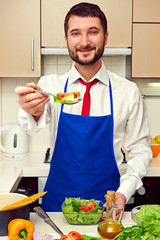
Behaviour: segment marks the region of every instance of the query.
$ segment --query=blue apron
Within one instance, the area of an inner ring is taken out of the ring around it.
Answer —
[[[110,82],[109,83],[111,114],[104,116],[85,116],[70,114],[63,112],[64,105],[62,103],[59,121],[57,135],[54,152],[51,161],[49,174],[44,191],[48,191],[43,197],[42,206],[45,211],[61,211],[61,205],[65,198],[66,197],[80,197],[85,199],[89,199],[93,198],[105,202],[105,195],[107,190],[117,190],[120,183],[120,175],[115,158],[113,144],[113,111],[112,90]],[[68,79],[67,79],[64,91],[65,93],[67,91]]]

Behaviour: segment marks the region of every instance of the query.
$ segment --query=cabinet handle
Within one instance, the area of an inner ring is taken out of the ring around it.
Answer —
[[[158,98],[160,97],[160,95],[142,95],[142,98],[155,98],[153,97]]]
[[[33,72],[34,70],[34,40],[32,37],[31,44],[31,68]]]

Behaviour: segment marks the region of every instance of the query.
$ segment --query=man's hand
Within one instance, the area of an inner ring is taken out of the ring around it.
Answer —
[[[15,92],[18,96],[18,103],[20,104],[21,108],[34,117],[35,120],[38,121],[39,117],[43,114],[45,106],[46,103],[50,100],[49,96],[39,93],[34,92],[34,88],[35,89],[41,90],[41,88],[37,85],[33,83],[30,83],[25,86],[18,86],[15,88]]]
[[[119,205],[123,207],[124,209],[125,207],[126,201],[126,197],[122,194],[118,192],[116,194],[116,205]]]
[[[116,200],[115,205],[117,205],[118,207],[118,205],[122,207],[124,210],[126,202],[126,197],[122,194],[117,192],[116,195]],[[106,218],[106,214],[105,212],[102,216],[102,220],[104,220]],[[106,208],[106,202],[103,206]]]

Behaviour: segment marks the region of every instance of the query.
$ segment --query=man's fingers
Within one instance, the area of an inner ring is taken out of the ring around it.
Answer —
[[[42,113],[44,111],[44,107],[46,103],[51,99],[49,98],[43,98],[39,99],[36,99],[29,102],[23,102],[25,103],[21,104],[21,108],[23,109],[30,114],[35,116],[39,116],[41,112]]]
[[[38,94],[34,94],[36,96],[33,96],[33,94],[28,94],[29,95],[21,96],[20,96],[18,100],[19,104],[21,104],[21,106],[24,110],[25,108],[28,109],[35,108],[38,104],[40,108],[42,104],[43,105],[51,99],[47,96],[42,95],[37,97],[36,95]]]
[[[35,89],[41,90],[41,88],[36,84],[32,82],[31,83],[27,83],[26,86],[17,86],[15,89],[15,93],[18,95],[23,95],[28,94],[34,92],[34,88]]]
[[[28,103],[26,102],[38,101],[39,103],[42,102],[47,99],[51,99],[50,98],[48,95],[40,94],[42,93],[31,92],[30,94],[22,95],[19,97],[24,100],[22,101],[24,102]]]
[[[15,88],[15,92],[16,94],[21,96],[22,95],[28,94],[33,92],[33,88],[26,87],[22,86],[18,86]]]
[[[39,85],[36,84],[32,82],[31,83],[27,83],[26,86],[27,87],[39,90],[42,90]]]

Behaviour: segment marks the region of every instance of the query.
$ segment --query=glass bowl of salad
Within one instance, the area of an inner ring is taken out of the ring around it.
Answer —
[[[98,223],[99,222],[104,211],[103,203],[104,202],[93,199],[88,200],[79,198],[67,198],[66,196],[65,200],[62,205],[62,211],[65,217],[69,224],[76,225],[93,225]]]
[[[147,205],[143,205],[137,206],[136,207],[132,209],[131,213],[131,217],[133,221],[139,224],[151,223],[155,223],[159,225],[160,225],[160,205],[148,204]]]

